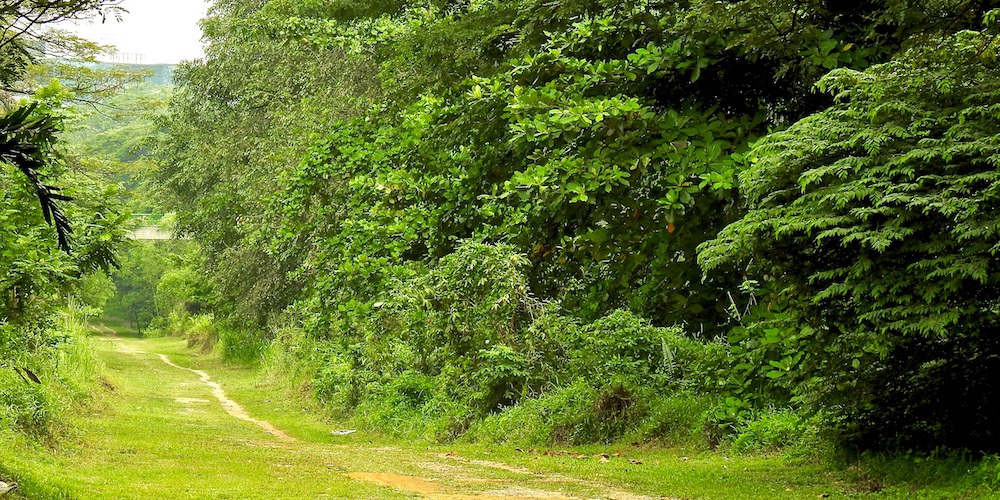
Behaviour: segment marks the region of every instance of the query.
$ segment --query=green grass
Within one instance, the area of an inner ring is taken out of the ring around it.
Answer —
[[[658,498],[739,499],[891,498],[990,498],[986,484],[977,480],[993,470],[970,470],[969,462],[957,459],[921,463],[905,458],[886,459],[872,458],[846,467],[777,455],[729,456],[724,453],[647,447],[579,447],[552,454],[506,446],[471,444],[438,445],[422,441],[406,441],[365,430],[343,437],[329,432],[345,425],[324,421],[308,408],[308,398],[261,381],[258,371],[222,362],[216,355],[200,355],[175,338],[143,339],[123,336],[117,339],[92,337],[110,386],[70,417],[70,430],[55,449],[35,444],[14,433],[0,434],[0,479],[17,479],[28,498],[200,498],[223,499],[285,498],[414,498],[415,491],[351,479],[351,473],[396,474],[424,478],[442,494],[538,495],[551,493],[597,499],[614,490]],[[164,364],[154,353],[165,353],[178,365],[206,371],[255,418],[269,421],[299,440],[285,444],[254,425],[229,416],[196,374]]]
[[[2,454],[7,469],[30,471],[33,479],[24,484],[25,493],[34,498],[59,497],[58,491],[77,498],[314,498],[325,496],[347,497],[351,489],[326,458],[310,448],[291,454],[258,428],[236,421],[223,411],[208,389],[193,374],[170,367],[150,355],[117,352],[110,341],[102,341],[101,355],[107,366],[107,378],[116,389],[104,395],[98,408],[74,421],[81,434],[53,454],[37,449],[18,455]],[[177,398],[199,399],[207,402],[186,405],[176,402]],[[391,491],[387,491],[372,498],[392,498]]]
[[[97,325],[101,325],[114,330],[119,336],[128,337],[140,338],[141,336],[137,329],[133,328],[129,323],[127,319],[119,316],[109,315],[104,315],[91,321],[92,324]]]

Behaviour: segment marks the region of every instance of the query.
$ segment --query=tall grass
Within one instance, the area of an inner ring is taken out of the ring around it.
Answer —
[[[14,360],[4,360],[10,363],[0,370],[0,430],[14,431],[45,440],[53,437],[61,426],[63,413],[75,403],[86,401],[97,385],[103,367],[90,348],[87,327],[70,317],[59,322],[59,330],[51,333],[52,347],[40,349]],[[26,369],[38,378],[40,383],[36,383],[23,373],[19,374],[14,368]]]

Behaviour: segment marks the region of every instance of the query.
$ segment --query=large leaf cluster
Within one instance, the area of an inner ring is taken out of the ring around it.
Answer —
[[[837,70],[822,79],[819,85],[836,96],[837,104],[755,144],[741,181],[750,211],[701,249],[700,260],[710,269],[731,261],[753,261],[752,270],[770,280],[773,302],[785,305],[795,324],[810,326],[783,330],[795,339],[788,348],[801,354],[789,369],[788,383],[805,383],[798,391],[804,400],[831,407],[866,446],[926,446],[934,443],[968,447],[996,447],[996,438],[985,428],[998,413],[994,391],[979,382],[995,376],[999,353],[993,333],[998,328],[1000,225],[1000,82],[994,37],[976,32],[962,32],[927,48],[915,48],[866,71]],[[867,431],[889,427],[892,432],[880,437]]]
[[[563,297],[578,314],[593,317],[625,305],[662,323],[682,322],[710,329],[726,321],[725,303],[717,299],[736,284],[718,273],[704,279],[694,261],[695,248],[737,215],[731,191],[748,142],[768,129],[817,110],[830,99],[808,90],[820,75],[835,67],[864,68],[898,48],[899,41],[932,22],[901,7],[868,6],[860,13],[827,7],[804,11],[796,6],[741,2],[737,8],[699,2],[686,7],[667,2],[538,4],[527,0],[517,12],[490,2],[451,8],[414,5],[369,17],[330,18],[294,16],[273,20],[268,29],[285,37],[300,37],[307,45],[367,57],[387,57],[379,67],[387,102],[352,122],[341,125],[316,146],[272,203],[278,206],[281,255],[310,255],[299,276],[328,274],[343,261],[362,260],[381,270],[387,262],[441,258],[460,240],[473,237],[514,244],[533,260],[531,288],[544,297]],[[510,58],[501,61],[488,44],[501,44]],[[429,92],[416,99],[407,87],[420,86]],[[480,75],[458,84],[456,76],[471,71]],[[371,290],[368,278],[348,290]],[[433,70],[418,65],[454,60]],[[483,19],[492,19],[496,26],[486,30]],[[553,15],[543,21],[538,9]]]
[[[43,365],[56,362],[53,347],[62,340],[52,332],[56,312],[72,301],[68,297],[85,295],[82,278],[89,273],[108,269],[116,264],[115,252],[125,239],[125,218],[115,200],[117,194],[114,188],[72,170],[63,154],[58,135],[62,128],[61,103],[66,96],[60,84],[29,90],[34,96],[16,103],[9,95],[0,120],[0,277],[0,368],[13,370],[25,384],[38,384]],[[7,2],[0,6],[0,91],[7,93],[26,75],[26,67],[38,55],[37,46],[47,41],[67,40],[44,32],[43,27],[59,21],[117,12],[116,3],[105,0]],[[28,408],[18,408],[22,401],[14,401],[14,412]],[[23,86],[15,86],[22,94],[26,92]]]
[[[269,29],[273,19],[294,15],[319,15],[326,11],[315,3],[271,2],[263,9],[259,2],[228,1],[215,3],[202,24],[208,44],[204,60],[181,66],[177,74],[178,89],[163,127],[169,138],[157,148],[163,164],[156,174],[161,186],[169,190],[171,207],[181,213],[179,232],[196,235],[208,257],[206,263],[228,310],[247,323],[262,323],[268,315],[285,308],[302,284],[287,280],[286,275],[300,260],[281,261],[263,252],[259,244],[245,244],[253,232],[271,223],[263,219],[264,200],[281,187],[275,181],[298,163],[317,134],[330,128],[334,120],[352,116],[374,89],[365,58],[345,58],[340,52],[319,56],[314,48]]]

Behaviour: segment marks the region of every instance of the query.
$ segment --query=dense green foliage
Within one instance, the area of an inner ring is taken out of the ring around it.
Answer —
[[[63,352],[75,352],[74,356],[85,356],[85,352],[67,345],[73,342],[72,331],[77,321],[59,322],[66,315],[79,321],[89,305],[99,307],[108,296],[104,291],[110,284],[99,275],[115,263],[114,253],[124,240],[124,218],[114,200],[116,189],[69,168],[62,160],[52,129],[43,128],[44,136],[7,135],[7,147],[19,140],[29,140],[19,151],[33,151],[35,176],[66,187],[58,193],[64,198],[58,209],[47,214],[38,206],[40,193],[35,182],[14,166],[22,157],[10,155],[0,167],[0,264],[4,276],[0,281],[0,397],[3,413],[0,428],[14,427],[32,431],[44,431],[51,422],[49,417],[60,407],[51,400],[53,387],[61,387],[66,366],[56,371]],[[59,239],[46,221],[47,216],[54,220],[60,218],[73,229],[71,239],[67,232]],[[36,119],[56,124],[56,115],[44,115]],[[35,114],[51,112],[48,107],[31,108]]]
[[[48,431],[52,416],[60,411],[67,387],[78,393],[83,390],[71,371],[89,359],[84,349],[74,345],[81,337],[75,326],[106,299],[110,282],[101,279],[101,273],[114,263],[114,252],[124,239],[124,220],[114,199],[115,189],[65,168],[55,150],[46,150],[44,176],[56,183],[68,185],[61,193],[73,199],[73,203],[63,203],[53,217],[62,216],[73,229],[72,239],[64,240],[69,252],[64,250],[38,204],[38,192],[21,170],[9,164],[0,164],[0,264],[3,274],[0,280],[0,429],[12,428],[43,434]],[[72,358],[62,364],[58,362],[65,357]],[[82,367],[80,376],[88,375]]]
[[[78,153],[84,156],[100,158],[126,164],[139,162],[148,158],[149,149],[160,130],[157,120],[163,114],[172,93],[172,87],[148,84],[143,84],[124,89],[119,93],[101,100],[93,106],[81,105],[75,107],[64,137]]]
[[[136,242],[122,253],[121,267],[110,274],[118,293],[107,304],[108,313],[127,320],[130,326],[141,332],[150,326],[159,327],[171,314],[201,307],[195,304],[204,300],[206,294],[200,284],[202,282],[194,272],[195,249],[189,242],[179,241]]]
[[[81,160],[65,155],[65,145],[58,139],[64,123],[64,104],[78,96],[56,81],[40,87],[29,70],[38,57],[41,44],[66,53],[92,54],[98,47],[63,33],[44,30],[44,26],[63,20],[118,13],[116,2],[102,0],[6,2],[0,9],[0,84],[2,95],[0,126],[0,343],[0,431],[16,430],[44,437],[51,429],[53,419],[73,397],[84,394],[96,375],[92,359],[82,345],[81,321],[98,311],[109,296],[113,286],[103,273],[115,265],[117,250],[124,244],[126,216],[117,200],[118,187],[88,175]]]
[[[709,268],[727,260],[751,261],[753,274],[769,279],[766,300],[784,304],[783,325],[772,346],[760,347],[772,361],[794,353],[782,380],[803,402],[835,412],[854,438],[888,447],[924,447],[936,444],[968,448],[996,448],[1000,443],[988,424],[1000,416],[993,380],[1000,370],[1000,345],[994,335],[1000,320],[997,256],[1000,245],[1000,105],[1000,82],[995,35],[965,31],[928,48],[911,49],[894,61],[863,72],[838,70],[825,77],[819,85],[836,95],[837,104],[757,143],[741,182],[750,209],[742,220],[727,227],[700,255]],[[764,312],[755,319],[753,337],[768,336],[766,322],[776,319]],[[894,432],[876,436],[875,428]]]
[[[685,337],[679,329],[654,327],[630,313],[621,310],[589,325],[560,313],[557,305],[536,300],[527,290],[527,260],[511,247],[464,243],[425,272],[396,280],[385,301],[343,312],[338,322],[324,326],[322,335],[287,329],[272,348],[272,361],[281,371],[304,371],[321,402],[342,415],[358,414],[366,423],[443,439],[458,437],[482,419],[502,412],[518,403],[542,397],[534,407],[477,428],[473,435],[490,440],[526,439],[583,442],[617,439],[629,432],[638,439],[654,437],[668,428],[641,429],[657,419],[670,418],[653,410],[668,395],[712,394],[716,368],[726,355],[721,343],[706,344]],[[505,428],[532,414],[547,421],[547,430],[533,436],[489,430],[495,425]],[[679,433],[686,438],[698,425],[703,403],[686,411],[697,414]],[[553,412],[561,416],[561,422],[545,417]],[[559,402],[574,401],[570,407]]]
[[[138,76],[73,64],[37,64],[34,45],[41,41],[91,59],[100,47],[64,34],[41,34],[35,24],[116,11],[114,1],[37,1],[1,7],[0,57],[0,85],[29,99],[4,94],[0,130],[0,434],[35,441],[53,437],[62,410],[94,386],[100,371],[87,351],[83,322],[104,310],[131,321],[145,336],[181,335],[212,362],[257,363],[284,382],[293,381],[327,411],[356,425],[433,440],[559,444],[659,442],[695,450],[719,446],[741,454],[785,450],[812,457],[820,450],[917,451],[903,456],[864,455],[847,474],[910,475],[922,452],[955,454],[934,464],[948,475],[978,482],[967,491],[996,488],[999,406],[993,379],[1000,374],[998,251],[1000,247],[1000,12],[995,1],[947,0],[901,1],[429,0],[216,0],[204,22],[207,57],[181,67],[178,88],[123,87]],[[180,241],[124,244],[129,210],[154,213],[183,237]],[[83,99],[105,108],[66,107]]]
[[[328,407],[373,423],[423,422],[421,430],[440,437],[504,435],[515,417],[547,422],[539,439],[591,440],[672,435],[682,426],[714,444],[731,433],[747,449],[788,441],[808,427],[832,430],[863,448],[998,448],[992,441],[950,434],[994,418],[989,379],[996,351],[987,335],[997,312],[995,256],[996,82],[992,2],[658,1],[569,0],[360,2],[333,0],[255,2],[216,1],[205,24],[207,58],[183,67],[160,152],[159,182],[179,216],[179,228],[202,246],[216,315],[234,327],[229,346],[271,344],[271,361],[300,373]],[[946,415],[930,410],[960,399]]]

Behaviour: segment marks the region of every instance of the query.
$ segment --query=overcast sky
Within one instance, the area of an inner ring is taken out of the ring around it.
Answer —
[[[119,23],[110,18],[102,25],[99,20],[65,27],[90,40],[108,45],[115,45],[123,54],[140,54],[144,64],[175,63],[185,60],[202,57],[201,31],[196,22],[204,16],[209,4],[207,0],[125,0],[121,5],[129,11]],[[134,56],[127,62],[136,62]]]

